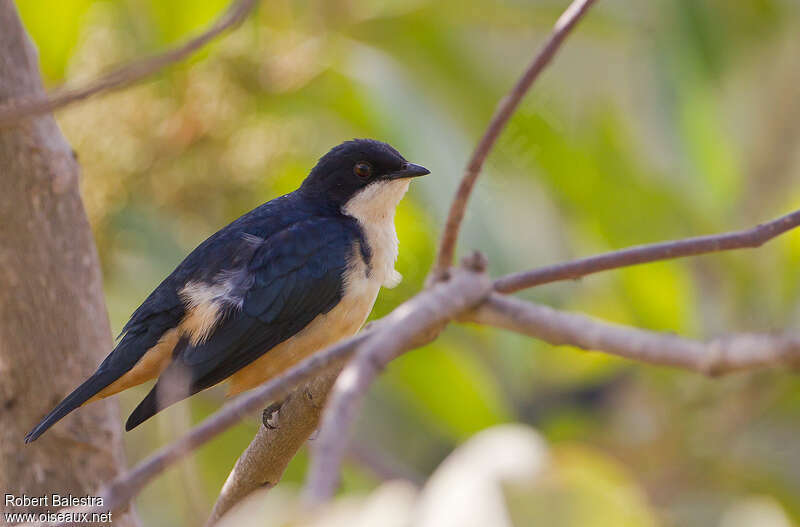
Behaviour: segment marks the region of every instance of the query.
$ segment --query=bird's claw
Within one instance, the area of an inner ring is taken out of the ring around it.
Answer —
[[[264,426],[268,429],[273,430],[278,428],[278,423],[279,413],[283,402],[278,403],[273,403],[263,410],[262,417],[262,422]]]

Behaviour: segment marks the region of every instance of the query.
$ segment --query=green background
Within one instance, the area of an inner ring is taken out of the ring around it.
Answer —
[[[410,160],[431,168],[432,175],[416,182],[398,210],[401,286],[381,293],[372,317],[381,316],[419,290],[429,267],[451,195],[470,152],[498,100],[518,76],[567,2],[559,1],[282,1],[263,2],[241,28],[143,84],[59,111],[57,117],[83,168],[82,190],[102,260],[110,319],[116,332],[152,288],[201,240],[252,207],[295,188],[318,157],[332,146],[352,137],[372,137],[391,142]],[[600,0],[523,102],[488,161],[467,215],[459,248],[484,250],[496,275],[630,245],[746,227],[785,213],[800,204],[800,4],[794,0]],[[526,422],[542,432],[565,467],[560,500],[527,500],[542,525],[725,525],[738,504],[759,500],[800,522],[800,382],[785,371],[758,372],[716,380],[541,343],[501,331],[453,326],[436,342],[396,360],[372,389],[358,427],[354,448],[376,452],[408,472],[424,477],[458,444],[481,429],[510,421]],[[523,297],[617,322],[707,339],[731,331],[772,331],[800,323],[800,234],[791,233],[760,249],[638,267],[526,291]],[[81,85],[119,63],[167,48],[200,31],[227,6],[225,0],[26,0],[17,3],[25,24],[37,45],[47,85]],[[147,526],[201,524],[236,457],[250,440],[259,421],[250,419],[201,449],[195,458],[164,474],[137,501]],[[131,464],[220,407],[224,393],[211,389],[126,435]],[[346,464],[342,493],[355,495],[373,489],[381,480],[356,454]],[[290,491],[303,482],[308,453],[299,454],[280,486]],[[149,389],[144,386],[120,397],[124,413],[132,409]]]

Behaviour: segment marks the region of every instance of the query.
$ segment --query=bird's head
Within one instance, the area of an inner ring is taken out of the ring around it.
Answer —
[[[321,158],[304,181],[300,189],[304,194],[324,200],[343,210],[354,205],[380,208],[393,209],[405,193],[411,178],[430,174],[426,168],[409,162],[395,149],[386,143],[369,139],[355,139],[336,146]]]

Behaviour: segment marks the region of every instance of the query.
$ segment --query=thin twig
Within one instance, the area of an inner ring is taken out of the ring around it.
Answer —
[[[222,33],[241,24],[257,4],[258,0],[236,0],[226,10],[206,31],[177,47],[156,55],[144,58],[123,66],[102,76],[85,86],[77,88],[62,88],[50,94],[28,98],[14,99],[0,104],[0,129],[18,122],[21,118],[47,113],[102,92],[114,91],[128,86],[156,73],[168,65],[180,61],[189,56]]]
[[[495,281],[495,290],[502,293],[509,293],[547,283],[577,278],[602,271],[651,262],[722,251],[744,248],[757,248],[772,239],[800,225],[800,209],[768,222],[749,229],[718,234],[637,246],[576,260],[504,276]]]
[[[549,63],[570,31],[593,4],[596,0],[573,0],[557,21],[549,36],[534,58],[508,95],[501,99],[487,128],[474,150],[466,168],[456,194],[452,202],[441,238],[436,262],[432,274],[433,279],[438,279],[452,263],[459,232],[468,201],[485,160],[492,149],[496,141],[526,93],[542,71]]]
[[[483,264],[474,270],[456,270],[449,281],[437,283],[397,309],[384,320],[393,328],[391,338],[375,338],[364,344],[343,370],[333,388],[321,422],[319,436],[313,449],[309,473],[304,493],[306,501],[311,505],[317,505],[332,497],[338,483],[340,464],[347,449],[350,428],[357,414],[364,396],[376,376],[389,362],[405,351],[418,347],[420,335],[437,335],[448,322],[486,297],[491,289],[491,285],[486,275],[479,271],[482,266],[485,270],[485,260],[477,258]]]
[[[507,329],[539,339],[554,345],[568,345],[587,350],[599,351],[647,363],[681,368],[709,375],[718,375],[770,366],[785,365],[795,367],[800,365],[800,333],[776,334],[734,334],[703,342],[685,338],[672,334],[648,331],[605,322],[582,315],[562,312],[547,307],[494,293],[472,312],[465,315],[462,320]]]

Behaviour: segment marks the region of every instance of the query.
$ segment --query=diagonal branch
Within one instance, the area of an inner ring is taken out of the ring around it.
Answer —
[[[800,366],[800,333],[778,334],[734,334],[704,342],[685,338],[672,334],[654,332],[605,322],[582,315],[562,312],[547,307],[494,293],[472,312],[467,314],[462,320],[507,329],[539,339],[554,345],[570,345],[586,350],[595,350],[647,363],[681,368],[713,376],[770,366],[784,365],[794,367]]]
[[[458,269],[447,282],[439,282],[399,307],[384,319],[386,324],[393,327],[391,338],[375,338],[364,344],[343,370],[333,387],[321,422],[319,436],[313,450],[305,492],[306,500],[313,505],[320,504],[332,496],[338,483],[341,462],[347,448],[350,428],[359,410],[361,401],[375,378],[386,365],[404,352],[417,347],[437,336],[448,322],[480,302],[491,290],[491,285],[485,273],[485,260],[476,253],[465,269]]]
[[[281,400],[289,395],[293,389],[337,367],[360,346],[372,338],[382,334],[378,332],[383,326],[376,324],[373,328],[338,343],[310,357],[259,387],[239,397],[181,437],[144,460],[125,474],[112,482],[101,493],[105,503],[102,509],[81,509],[90,512],[118,511],[125,508],[128,502],[160,473],[221,433],[233,426],[245,417],[265,407],[268,403]]]
[[[800,225],[800,209],[768,222],[749,229],[718,234],[638,246],[522,272],[507,275],[495,280],[495,290],[501,293],[511,293],[524,289],[547,283],[578,278],[602,271],[646,263],[702,254],[745,248],[757,248],[772,239]]]
[[[227,512],[251,493],[264,488],[272,488],[279,482],[288,464],[317,427],[326,399],[339,371],[335,369],[316,376],[315,380],[302,389],[296,389],[280,406],[277,426],[261,426],[252,441],[238,459],[223,486],[206,523],[206,527],[214,526]],[[421,475],[399,463],[386,453],[365,442],[355,442],[348,447],[348,456],[366,467],[381,479],[404,479],[417,485],[423,481]]]
[[[546,41],[508,95],[501,99],[487,128],[474,150],[469,161],[456,194],[452,202],[440,242],[436,263],[432,271],[432,276],[438,279],[452,263],[454,256],[457,239],[468,201],[486,158],[522,99],[539,75],[549,63],[570,31],[593,4],[596,0],[573,0],[557,21]]]
[[[280,479],[288,464],[300,448],[317,427],[326,397],[336,378],[338,369],[319,376],[304,388],[295,390],[280,406],[277,426],[273,427],[260,426],[257,434],[239,458],[224,484],[206,523],[206,527],[211,527],[231,508],[255,490],[274,487]]]
[[[104,75],[85,86],[77,88],[62,88],[50,94],[31,98],[22,98],[6,101],[0,104],[0,128],[6,127],[25,117],[47,113],[75,102],[86,99],[101,92],[121,89],[137,82],[159,71],[170,64],[183,60],[224,32],[241,24],[253,9],[259,0],[235,0],[228,8],[206,31],[177,47],[160,54],[140,59]]]

